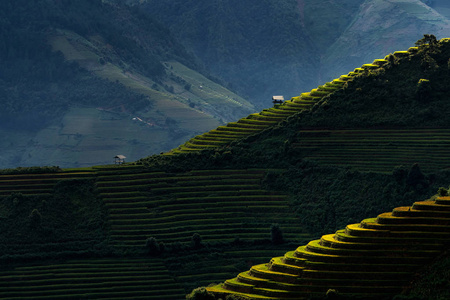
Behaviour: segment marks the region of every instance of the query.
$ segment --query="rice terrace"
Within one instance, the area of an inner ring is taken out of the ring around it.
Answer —
[[[194,137],[171,151],[130,162],[81,168],[35,167],[0,170],[0,279],[0,299],[224,299],[438,299],[449,297],[450,196],[447,188],[450,183],[450,39],[438,39],[426,34],[414,47],[387,55],[291,99]]]

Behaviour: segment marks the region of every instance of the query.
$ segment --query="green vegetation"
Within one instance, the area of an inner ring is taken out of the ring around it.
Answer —
[[[4,282],[0,289],[11,298],[38,296],[43,297],[120,297],[133,290],[133,297],[175,299],[199,286],[225,282],[222,287],[207,287],[217,297],[237,298],[252,294],[261,298],[306,297],[323,297],[331,287],[340,295],[358,294],[390,297],[400,292],[399,287],[408,285],[412,277],[441,253],[448,240],[448,198],[445,194],[450,178],[447,164],[448,116],[441,112],[447,110],[449,43],[443,39],[435,44],[422,44],[415,50],[374,63],[378,69],[359,69],[274,108],[267,109],[197,137],[186,143],[184,150],[170,155],[154,155],[132,163],[76,169],[60,169],[56,167],[4,170],[0,176],[1,249],[0,256]],[[431,87],[425,100],[417,96],[418,81],[427,78]],[[209,296],[204,290],[197,290],[190,297]],[[439,190],[440,196],[422,202]],[[48,273],[55,279],[47,284]],[[379,214],[377,218],[360,219]]]

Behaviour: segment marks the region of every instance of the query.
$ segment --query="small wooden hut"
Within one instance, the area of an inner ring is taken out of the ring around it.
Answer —
[[[113,158],[115,159],[115,164],[120,164],[118,165],[125,163],[125,158],[127,158],[123,155],[117,155]]]
[[[284,100],[284,96],[280,95],[278,96],[274,96],[272,97],[272,101],[274,105],[274,106],[280,104],[282,104]]]

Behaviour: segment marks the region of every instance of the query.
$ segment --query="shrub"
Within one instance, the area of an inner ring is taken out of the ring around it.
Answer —
[[[419,165],[416,162],[411,168],[407,175],[406,182],[409,186],[411,186],[415,188],[419,185],[421,185],[424,187],[428,187],[428,183],[426,180],[424,175],[420,169]]]
[[[197,249],[201,248],[202,245],[202,241],[201,237],[198,233],[194,233],[191,239],[191,244],[192,248]]]
[[[149,255],[159,255],[160,253],[160,246],[157,241],[156,238],[152,237],[151,237],[146,240],[146,248]]]
[[[271,227],[271,241],[274,245],[278,245],[283,243],[284,241],[283,235],[281,229],[278,224],[272,224]]]
[[[193,290],[190,294],[186,295],[186,299],[189,300],[215,300],[215,296],[211,293],[206,290],[206,288],[202,287],[201,287]]]
[[[440,187],[438,190],[438,195],[443,197],[444,196],[448,196],[449,194],[448,195],[448,190],[445,188],[444,187]]]
[[[401,183],[406,177],[408,172],[407,171],[405,166],[396,166],[393,170],[393,175],[397,183]]]
[[[326,299],[342,299],[341,296],[340,296],[338,291],[334,289],[328,289],[326,293]]]
[[[246,300],[251,299],[243,296],[242,296],[234,294],[229,294],[231,295],[227,295],[225,299],[226,300]]]
[[[439,67],[435,59],[430,56],[427,53],[422,59],[421,64],[421,68],[422,66],[423,70],[436,71]]]
[[[40,212],[36,209],[33,209],[29,216],[30,226],[32,228],[36,228],[40,226],[42,220],[42,216]]]

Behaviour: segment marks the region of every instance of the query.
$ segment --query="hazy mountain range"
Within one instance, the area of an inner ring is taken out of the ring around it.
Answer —
[[[383,58],[387,53],[408,48],[427,32],[440,38],[450,36],[450,4],[445,1],[394,0],[340,1],[288,0],[240,1],[228,0],[168,0],[128,1],[126,6],[123,1],[41,1],[9,0],[0,2],[0,100],[2,104],[0,115],[0,168],[37,165],[59,165],[63,168],[112,163],[114,154],[122,154],[132,160],[171,149],[193,136],[271,105],[271,96],[277,94],[290,98],[317,86],[376,58]]]

